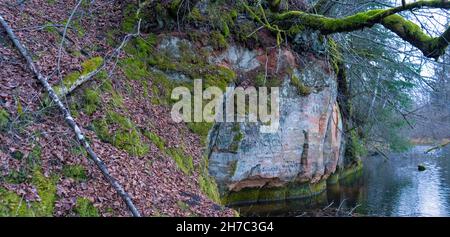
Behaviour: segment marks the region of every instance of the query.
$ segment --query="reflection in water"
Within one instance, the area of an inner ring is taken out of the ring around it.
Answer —
[[[424,146],[417,146],[409,152],[400,154],[391,154],[388,159],[378,156],[369,157],[364,160],[364,168],[361,177],[342,180],[337,185],[328,185],[326,192],[314,198],[261,204],[235,207],[242,215],[261,216],[295,215],[304,211],[324,207],[331,203],[336,207],[340,205],[344,208],[349,209],[357,206],[356,212],[367,215],[388,216],[450,216],[450,146],[430,154],[423,154],[428,147]],[[417,170],[417,164],[424,164],[427,168],[423,173]]]

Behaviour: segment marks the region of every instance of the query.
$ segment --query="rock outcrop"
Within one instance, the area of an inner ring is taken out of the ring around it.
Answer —
[[[260,128],[265,124],[246,122],[236,123],[224,122],[214,124],[209,131],[206,154],[209,160],[209,173],[216,179],[224,204],[233,204],[307,197],[320,193],[325,190],[327,178],[345,166],[344,151],[345,142],[341,114],[337,99],[338,84],[334,73],[326,59],[307,52],[302,57],[289,48],[276,48],[266,51],[262,49],[249,49],[236,45],[229,45],[225,50],[215,50],[207,46],[200,46],[185,39],[171,36],[162,40],[158,49],[162,52],[167,51],[174,59],[187,52],[180,51],[180,47],[194,51],[204,52],[207,64],[234,71],[238,78],[229,86],[256,86],[255,78],[261,74],[270,75],[270,80],[277,82],[266,86],[278,86],[280,93],[279,127],[275,133],[262,133]],[[183,83],[193,79],[179,68],[176,72],[163,71],[167,78],[173,82]]]
[[[293,69],[291,74],[280,74],[282,83],[280,89],[280,125],[277,133],[260,133],[261,124],[251,123],[217,123],[210,134],[210,140],[209,169],[210,173],[217,181],[225,203],[229,204],[305,197],[319,193],[325,189],[325,181],[327,177],[335,172],[337,167],[343,167],[343,148],[344,144],[342,119],[336,99],[337,95],[337,85],[335,77],[319,59],[312,57],[299,65],[289,56],[293,53],[287,50],[280,54],[277,60],[283,62],[283,66]],[[217,59],[232,58],[224,61],[231,63],[231,68],[247,71],[246,65],[252,70],[255,64],[249,57],[256,53],[233,48]],[[299,93],[299,89],[291,80],[300,80],[311,92],[307,95]]]

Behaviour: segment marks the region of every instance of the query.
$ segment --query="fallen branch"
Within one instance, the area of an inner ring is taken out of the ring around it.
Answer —
[[[387,160],[391,160],[390,159],[383,151],[376,147],[373,148]]]
[[[42,75],[35,65],[31,57],[25,47],[23,46],[15,35],[11,28],[0,14],[0,22],[3,27],[6,31],[8,36],[14,44],[19,51],[22,56],[26,59],[27,65],[37,78],[46,90],[49,96],[56,105],[63,115],[66,122],[71,128],[75,133],[78,140],[83,146],[91,158],[100,170],[104,176],[121,197],[131,212],[134,217],[141,217],[139,212],[133,203],[129,195],[117,181],[116,179],[111,176],[106,166],[103,161],[99,158],[90,146],[82,132],[72,117],[69,110],[65,107],[53,89],[48,82],[46,77]]]
[[[429,153],[430,152],[437,149],[440,149],[450,144],[450,141],[448,141],[444,143],[437,146],[431,148],[426,151],[425,154]]]
[[[63,85],[61,89],[58,93],[60,97],[64,97],[70,94],[77,88],[86,82],[90,80],[101,71],[105,68],[111,59],[118,56],[120,53],[123,47],[127,44],[129,40],[140,35],[141,20],[140,18],[137,25],[137,29],[136,33],[130,33],[126,35],[123,39],[121,43],[112,53],[108,58],[104,60],[102,64],[95,70],[85,75],[80,76],[79,78],[68,87]]]
[[[62,86],[58,94],[60,97],[64,97],[73,92],[76,88],[80,86],[87,81],[88,81],[91,79],[99,72],[104,68],[105,64],[103,64],[95,70],[85,75],[80,76],[79,78],[68,87],[64,86]]]

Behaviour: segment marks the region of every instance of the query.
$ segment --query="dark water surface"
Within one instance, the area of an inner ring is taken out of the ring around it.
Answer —
[[[341,206],[342,209],[350,210],[355,208],[354,212],[365,215],[386,216],[450,216],[450,146],[428,154],[423,154],[430,146],[416,146],[408,152],[388,155],[389,159],[381,156],[366,157],[363,161],[364,167],[362,173],[355,177],[343,180],[338,184],[328,186],[327,191],[316,197],[312,198],[234,207],[240,211],[242,216],[290,216],[300,214],[305,211],[324,208],[330,204],[335,207]],[[426,170],[422,172],[417,171],[419,163],[425,165]]]

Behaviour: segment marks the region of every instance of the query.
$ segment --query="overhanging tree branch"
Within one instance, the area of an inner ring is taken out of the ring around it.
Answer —
[[[273,15],[272,29],[276,25],[288,25],[292,28],[292,24],[285,24],[288,22],[294,21],[295,26],[301,26],[306,28],[320,31],[324,35],[335,33],[350,32],[373,26],[376,24],[381,24],[396,34],[403,39],[419,49],[427,57],[436,59],[443,55],[450,40],[450,27],[440,37],[432,37],[423,32],[419,26],[397,14],[403,11],[412,10],[422,8],[431,8],[450,9],[450,1],[434,0],[432,1],[418,1],[402,6],[385,9],[380,9],[370,10],[341,18],[334,18],[316,14],[300,11],[289,11]]]

